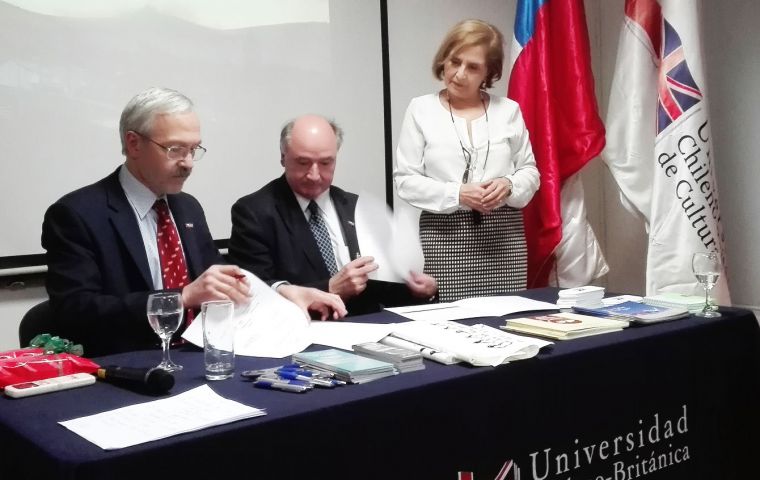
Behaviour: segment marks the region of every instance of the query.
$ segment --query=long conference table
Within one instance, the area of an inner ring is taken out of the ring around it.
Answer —
[[[258,389],[239,378],[207,383],[202,373],[203,353],[191,346],[173,352],[173,359],[184,366],[170,394],[177,394],[206,383],[221,396],[267,410],[266,415],[122,449],[105,451],[57,424],[62,421],[156,399],[105,383],[21,399],[0,398],[0,478],[92,479],[133,478],[224,478],[267,479],[418,479],[457,480],[460,476],[477,480],[503,478],[498,472],[509,469],[505,478],[526,480],[743,479],[760,478],[757,456],[760,437],[760,330],[753,314],[746,310],[721,307],[721,319],[689,318],[645,326],[631,326],[623,331],[559,342],[543,349],[537,357],[494,367],[448,366],[425,360],[426,369],[366,383],[299,394]],[[158,362],[160,351],[142,351],[96,358],[101,365],[150,366]],[[237,357],[237,371],[281,365],[284,359]],[[404,321],[393,313],[384,312],[351,319],[379,323]],[[556,301],[556,289],[540,289],[519,293],[539,300]],[[464,323],[503,324],[503,319],[481,317]]]

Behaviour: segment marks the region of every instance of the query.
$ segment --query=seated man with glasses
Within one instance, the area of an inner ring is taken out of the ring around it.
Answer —
[[[123,110],[120,122],[120,135],[125,162],[106,178],[64,196],[47,210],[43,224],[42,245],[47,251],[48,272],[46,285],[55,318],[55,333],[83,345],[87,357],[156,346],[158,338],[147,323],[146,308],[148,294],[159,290],[181,290],[184,308],[194,309],[207,300],[229,299],[238,304],[249,301],[249,287],[239,267],[225,264],[212,240],[202,208],[195,198],[181,190],[196,161],[202,158],[206,150],[201,144],[200,123],[191,101],[175,90],[151,88],[135,96]],[[294,285],[281,285],[277,290],[305,310],[315,311],[323,318],[330,316],[337,318],[345,314],[345,308],[338,296]]]

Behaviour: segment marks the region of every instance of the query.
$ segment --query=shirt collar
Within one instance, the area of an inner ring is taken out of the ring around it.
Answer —
[[[166,198],[164,197],[158,197],[148,188],[137,179],[128,169],[125,164],[121,166],[119,173],[119,180],[128,200],[141,220],[150,212],[155,202],[159,198]]]
[[[322,212],[327,212],[329,201],[330,203],[330,189],[328,189],[313,200],[317,203],[317,204]],[[295,192],[293,192],[298,202],[302,212],[306,212],[311,201]]]

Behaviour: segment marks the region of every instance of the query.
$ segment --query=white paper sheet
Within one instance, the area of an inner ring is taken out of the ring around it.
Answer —
[[[542,347],[553,343],[544,340],[508,333],[483,324],[470,326],[451,321],[433,321],[427,322],[413,321],[396,324],[393,332],[394,336],[428,347],[434,350],[450,353],[459,359],[475,366],[496,366],[510,361],[534,357]]]
[[[550,310],[558,310],[556,304],[534,300],[519,296],[492,296],[488,297],[478,297],[459,300],[455,302],[387,308],[386,310],[417,321],[452,320],[492,316],[496,317],[519,312]]]
[[[309,337],[309,321],[299,307],[280,295],[269,286],[249,272],[245,272],[254,298],[250,304],[236,307],[233,321],[237,322],[235,338],[235,355],[277,358],[283,358],[304,350],[312,343]],[[198,346],[203,347],[203,337],[201,317],[187,328],[181,337]]]
[[[330,346],[347,350],[352,350],[352,346],[360,343],[371,342],[376,342],[388,335],[393,330],[394,324],[378,324],[358,323],[339,321],[325,321],[325,322],[313,321],[310,327],[310,338],[312,343]]]
[[[410,271],[422,272],[424,261],[419,240],[415,229],[410,227],[411,219],[405,216],[394,216],[386,204],[367,192],[360,192],[355,211],[357,237],[363,256],[372,256],[379,267],[376,271],[369,275],[371,279],[403,283],[408,276]]]
[[[501,316],[514,313],[530,311],[553,310],[558,310],[557,304],[534,300],[529,298],[518,296],[488,296],[465,299],[453,302],[459,306],[475,310],[481,312],[481,316]]]
[[[454,320],[486,316],[483,313],[477,310],[461,306],[454,303],[447,303],[443,302],[433,304],[386,308],[385,310],[392,312],[412,320],[423,321],[446,320]]]
[[[59,422],[63,426],[103,449],[108,450],[123,448],[213,426],[234,422],[242,419],[265,415],[266,411],[223,398],[217,394],[206,384],[183,393],[164,399],[133,405],[80,418]]]

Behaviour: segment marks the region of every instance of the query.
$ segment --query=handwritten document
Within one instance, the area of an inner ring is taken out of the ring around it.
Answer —
[[[470,326],[451,321],[412,321],[395,324],[393,336],[439,351],[450,353],[460,360],[467,362],[475,366],[496,366],[510,361],[523,359],[532,357],[538,354],[539,350],[552,342],[543,340],[511,334],[483,324]]]
[[[208,385],[204,385],[169,398],[129,406],[85,417],[59,422],[63,426],[105,450],[119,449],[213,426],[229,423],[243,419],[264,415],[266,411],[224,398],[215,393]]]

